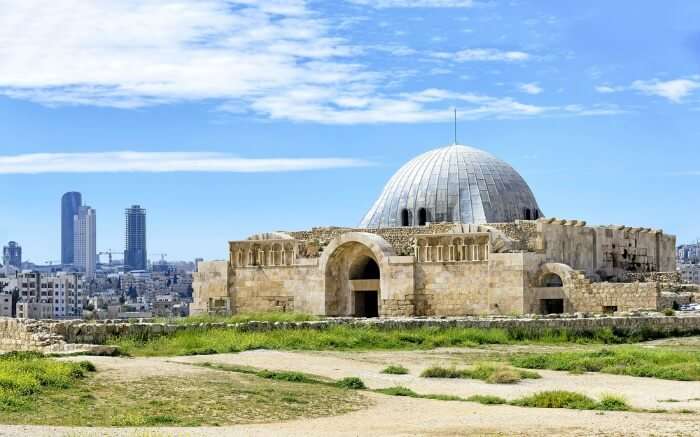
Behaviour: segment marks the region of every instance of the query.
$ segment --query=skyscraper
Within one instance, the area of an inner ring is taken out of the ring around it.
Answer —
[[[3,246],[3,265],[9,265],[13,266],[17,268],[21,268],[22,260],[22,251],[21,247],[14,241],[10,241],[7,246]]]
[[[85,277],[89,279],[94,278],[97,258],[96,241],[96,211],[88,206],[81,206],[74,218],[74,265],[79,269],[85,273]]]
[[[145,270],[147,262],[146,237],[146,210],[141,208],[140,205],[133,205],[125,210],[125,245],[124,262],[125,270]]]
[[[78,212],[78,210],[82,204],[82,197],[80,192],[67,192],[62,196],[61,203],[61,260],[62,264],[72,264],[74,261],[74,217]]]

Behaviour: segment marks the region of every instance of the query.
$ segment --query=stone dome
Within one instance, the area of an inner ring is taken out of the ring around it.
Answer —
[[[383,192],[362,220],[361,228],[378,228],[423,225],[428,222],[436,223],[445,222],[476,224],[512,222],[518,219],[537,219],[543,215],[531,190],[523,178],[507,163],[482,150],[462,145],[453,145],[426,152],[411,160],[398,170],[385,186]]]

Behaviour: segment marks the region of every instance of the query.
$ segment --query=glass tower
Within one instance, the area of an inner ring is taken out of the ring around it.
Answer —
[[[124,263],[125,271],[134,270],[146,270],[147,260],[146,237],[146,210],[141,208],[140,205],[134,205],[125,210],[125,244]]]
[[[82,197],[80,192],[67,192],[62,196],[61,203],[61,263],[65,265],[74,263],[74,218],[82,204]]]

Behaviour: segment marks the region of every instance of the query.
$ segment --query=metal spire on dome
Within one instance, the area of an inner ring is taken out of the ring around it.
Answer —
[[[454,140],[453,145],[457,145],[457,109],[455,106],[454,111]]]

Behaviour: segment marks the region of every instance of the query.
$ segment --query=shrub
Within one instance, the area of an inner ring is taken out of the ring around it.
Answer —
[[[366,389],[366,385],[364,383],[360,378],[356,377],[346,377],[336,382],[336,386],[347,389],[356,389],[354,390]]]
[[[464,372],[456,369],[457,368],[446,368],[437,366],[433,366],[426,369],[421,373],[420,377],[433,378],[464,378]]]
[[[520,374],[516,370],[510,369],[497,369],[484,380],[489,383],[502,384],[513,384],[519,382],[521,378]]]
[[[663,314],[666,316],[674,316],[675,314],[675,313],[674,309],[670,308],[667,308],[663,310]]]
[[[521,398],[511,402],[512,405],[529,407],[546,408],[563,408],[570,409],[591,410],[596,408],[597,404],[593,399],[585,395],[574,392],[558,390],[552,391],[545,391]]]
[[[491,395],[474,395],[467,398],[466,401],[477,402],[486,405],[494,405],[505,404],[506,400],[500,397]]]
[[[610,411],[628,411],[630,408],[626,401],[624,397],[616,395],[609,394],[601,397],[600,401],[598,402],[597,409],[601,410]]]
[[[410,373],[408,369],[400,365],[391,365],[383,369],[381,373],[386,374],[402,375]]]

